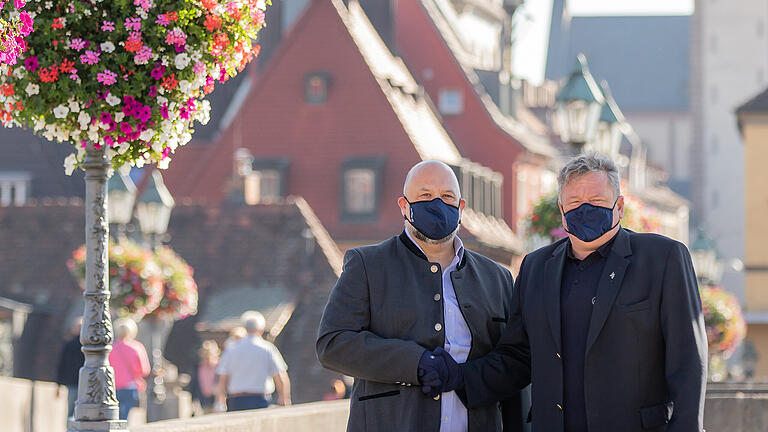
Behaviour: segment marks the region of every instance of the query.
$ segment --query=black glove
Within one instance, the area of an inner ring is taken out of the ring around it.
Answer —
[[[431,351],[425,350],[420,359],[417,372],[418,378],[422,386],[422,392],[427,395],[434,398],[440,394],[440,388],[442,384],[440,377],[440,371],[444,366],[444,360],[434,355]]]
[[[444,368],[438,370],[440,379],[440,393],[448,392],[464,388],[464,377],[461,369],[452,356],[441,347],[437,347],[433,352],[432,355],[442,360],[442,367]]]

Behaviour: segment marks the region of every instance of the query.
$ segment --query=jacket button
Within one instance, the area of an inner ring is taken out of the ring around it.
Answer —
[[[442,296],[438,293],[439,294],[435,294],[433,298],[434,298],[434,301],[440,301],[441,297]]]
[[[439,269],[438,266],[433,264],[430,268],[431,272],[433,273],[437,273]]]
[[[437,323],[434,325],[434,329],[439,332],[440,331],[442,330],[442,327],[441,323]]]
[[[561,404],[556,404],[557,408],[561,411],[563,411],[563,408]]]
[[[439,394],[435,396],[432,398],[436,401],[440,400],[440,396],[442,395]]]
[[[561,359],[561,355],[560,353],[556,353],[556,357],[559,359]]]

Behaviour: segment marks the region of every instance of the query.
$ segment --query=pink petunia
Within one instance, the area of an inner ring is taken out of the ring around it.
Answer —
[[[102,25],[101,28],[102,31],[106,31],[111,32],[115,30],[114,22],[104,20]]]
[[[150,0],[134,0],[134,5],[139,6],[144,10],[147,11],[150,7],[151,3]]]
[[[88,50],[84,52],[84,54],[80,56],[81,63],[84,64],[92,65],[98,63],[100,59],[99,60],[100,53],[96,51]]]
[[[169,114],[168,107],[167,103],[166,103],[162,105],[161,110],[161,114],[164,119],[169,119]]]
[[[14,4],[17,9],[21,9],[25,6],[26,2],[26,0],[14,0]]]
[[[166,27],[171,23],[171,21],[166,14],[162,14],[160,15],[159,15],[155,22],[157,24],[161,26]]]
[[[133,130],[132,126],[127,123],[122,123],[120,126],[120,128],[121,132],[127,135],[133,132]]]
[[[117,74],[107,69],[105,69],[102,73],[98,73],[97,76],[97,81],[103,84],[104,85],[111,85],[115,83],[116,81]]]
[[[203,74],[205,71],[205,64],[201,62],[197,62],[193,67],[193,72],[197,75]]]
[[[69,48],[74,50],[79,51],[86,47],[86,43],[83,39],[79,38],[75,38],[70,41]]]
[[[151,59],[153,54],[151,49],[144,44],[138,51],[134,57],[134,61],[138,64],[145,64]]]
[[[108,125],[113,122],[112,116],[111,113],[103,112],[100,117],[100,121],[106,125]]]
[[[151,76],[156,80],[161,80],[163,77],[165,71],[165,67],[163,66],[158,66],[151,71]]]
[[[127,18],[124,24],[127,30],[139,31],[141,28],[141,19],[139,18]]]
[[[33,27],[33,21],[30,15],[26,11],[22,11],[19,16],[20,18],[21,26],[20,31],[23,36],[27,36],[32,33]]]
[[[150,85],[148,95],[148,97],[154,98],[157,94],[157,87],[154,85]]]
[[[25,61],[25,68],[28,70],[33,72],[36,71],[39,66],[39,63],[36,56],[30,56],[32,57],[28,57]]]
[[[112,137],[110,136],[105,136],[104,139],[105,143],[110,147],[112,147],[114,146],[114,142]]]

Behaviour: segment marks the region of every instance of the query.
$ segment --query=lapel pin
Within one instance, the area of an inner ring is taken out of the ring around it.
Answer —
[[[612,281],[615,277],[615,272],[612,272],[609,276]]]

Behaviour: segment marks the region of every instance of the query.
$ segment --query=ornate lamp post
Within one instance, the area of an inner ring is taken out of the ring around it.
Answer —
[[[608,156],[615,160],[619,153],[619,149],[623,135],[622,128],[624,121],[623,115],[611,94],[607,81],[602,81],[601,86],[605,101],[602,106],[594,137],[589,147],[597,152]]]
[[[133,209],[136,197],[136,188],[130,177],[125,175],[120,171],[116,171],[108,182],[108,197],[110,204],[108,210],[109,222],[116,224],[120,235],[124,235],[125,226],[131,221],[133,214]]]
[[[162,242],[158,240],[166,233],[174,203],[173,198],[164,183],[161,173],[156,169],[152,173],[148,183],[137,204],[137,217],[143,235],[148,236],[152,248],[156,249]],[[162,404],[166,398],[165,384],[163,378],[162,351],[161,347],[163,338],[168,322],[155,318],[149,321],[151,336],[151,360],[152,372],[150,393],[152,397],[148,407],[148,420],[162,419]]]
[[[171,212],[174,206],[174,201],[170,193],[164,183],[161,173],[157,170],[152,172],[146,188],[142,194],[137,205],[137,217],[141,230],[143,234],[150,237],[152,247],[157,247],[157,238],[166,233],[170,218]]]
[[[692,259],[699,283],[703,286],[715,285],[719,284],[722,276],[723,268],[722,264],[718,259],[715,242],[712,238],[707,237],[703,229],[699,228],[695,239],[690,248]]]
[[[561,138],[565,142],[571,144],[576,151],[581,150],[585,144],[591,142],[601,113],[601,108],[604,102],[603,94],[589,71],[586,58],[583,54],[578,54],[574,70],[566,83],[556,96],[557,104],[556,108]]]
[[[127,421],[118,420],[118,404],[115,391],[114,371],[107,361],[113,340],[112,324],[109,307],[108,262],[107,175],[110,164],[106,157],[104,147],[96,148],[90,143],[87,147],[84,163],[86,188],[86,248],[88,252],[86,260],[84,317],[80,335],[80,339],[85,357],[85,362],[79,373],[78,397],[75,405],[74,420],[69,423],[68,431],[90,430],[110,431],[127,429]]]

